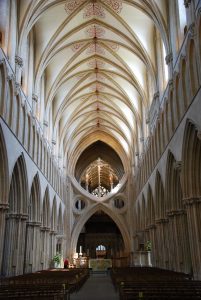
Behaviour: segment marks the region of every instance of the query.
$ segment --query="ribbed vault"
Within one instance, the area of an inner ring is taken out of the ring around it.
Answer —
[[[157,83],[156,76],[158,55],[156,58],[155,37],[159,40],[164,51],[160,53],[160,59],[164,62],[166,53],[169,53],[168,44],[166,10],[165,2],[161,0],[156,1],[152,0],[147,1],[131,0],[60,0],[34,1],[20,0],[19,55],[22,55],[28,36],[30,45],[32,45],[34,54],[28,63],[32,65],[29,69],[34,71],[35,82],[33,86],[33,92],[39,97],[36,106],[36,117],[46,129],[48,139],[55,144],[54,150],[56,157],[65,157],[67,166],[67,161],[82,139],[93,133],[100,132],[108,132],[122,147],[130,160],[132,160],[133,153],[138,152],[141,138],[145,138],[148,133],[146,118],[154,94],[157,90]],[[29,91],[25,81],[24,86],[25,94]]]

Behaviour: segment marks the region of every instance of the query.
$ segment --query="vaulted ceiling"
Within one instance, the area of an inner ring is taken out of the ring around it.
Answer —
[[[168,48],[166,26],[166,0],[69,0],[63,1],[57,0],[40,0],[36,1],[22,0],[20,4],[20,32],[19,39],[22,45],[24,37],[30,33],[33,35],[34,51],[35,94],[43,94],[38,104],[37,118],[41,121],[46,120],[50,123],[49,128],[53,133],[53,137],[59,145],[57,151],[62,151],[69,156],[85,140],[89,137],[93,142],[100,139],[100,135],[105,135],[107,140],[115,140],[120,146],[129,158],[135,150],[135,142],[141,135],[150,103],[154,93],[157,89],[156,66],[157,57],[154,41],[158,32],[164,42],[164,48]],[[87,147],[91,142],[86,142]]]

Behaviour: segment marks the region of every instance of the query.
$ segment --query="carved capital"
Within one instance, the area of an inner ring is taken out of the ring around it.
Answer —
[[[160,94],[159,95],[159,91],[158,90],[155,94],[154,92],[153,99],[153,100],[157,100],[158,99]]]
[[[195,35],[195,31],[196,33],[195,28],[195,24],[193,21],[193,23],[189,25],[189,32],[192,37],[196,36]]]
[[[20,94],[20,84],[16,82],[15,83],[15,94],[16,96]]]
[[[191,0],[184,0],[184,4],[186,8],[188,8],[191,2]]]
[[[9,207],[10,206],[6,203],[0,203],[0,210],[5,211],[7,211]]]
[[[13,74],[9,74],[7,77],[7,81],[13,81],[11,80],[15,81],[15,75]]]
[[[187,198],[183,199],[183,202],[185,206],[189,206],[194,205],[198,203],[201,203],[201,198],[197,197],[192,197],[194,198]]]
[[[201,131],[198,131],[197,133],[197,137],[201,142]]]
[[[173,61],[173,57],[172,52],[168,54],[165,58],[166,63],[167,65]]]
[[[171,90],[173,89],[173,80],[171,78],[168,83],[170,91]]]
[[[167,223],[170,221],[166,218],[159,218],[161,219],[156,219],[156,224],[162,224]]]
[[[21,69],[23,66],[23,60],[20,56],[16,55],[15,58],[15,62]]]
[[[144,142],[144,137],[141,137],[140,140],[140,142]]]
[[[175,164],[173,166],[174,170],[181,172],[182,162],[181,161],[177,161],[173,163]]]
[[[55,145],[56,145],[56,140],[54,139],[52,139],[52,144]]]

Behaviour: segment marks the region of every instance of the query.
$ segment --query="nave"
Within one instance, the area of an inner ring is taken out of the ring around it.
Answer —
[[[78,292],[79,293],[75,293],[69,298],[72,300],[118,300],[119,298],[117,291],[115,290],[111,280],[111,277],[106,273],[92,273],[89,278],[83,286]]]

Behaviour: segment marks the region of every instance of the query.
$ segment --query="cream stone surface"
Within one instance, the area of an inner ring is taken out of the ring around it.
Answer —
[[[119,265],[134,265],[147,242],[151,242],[151,265],[192,274],[196,280],[201,278],[201,91],[201,0],[152,0],[148,1],[130,0],[76,0],[55,1],[0,0],[0,263],[2,276],[10,276],[50,268],[53,256],[58,252],[72,260],[77,250],[79,237],[87,221],[100,211],[111,217],[122,235],[123,245],[115,254]],[[111,147],[111,151],[103,147],[98,150],[96,160],[102,159],[102,165],[94,166],[93,152],[89,149],[98,142]],[[100,198],[92,194],[96,186],[100,192],[101,183],[109,191]]]

